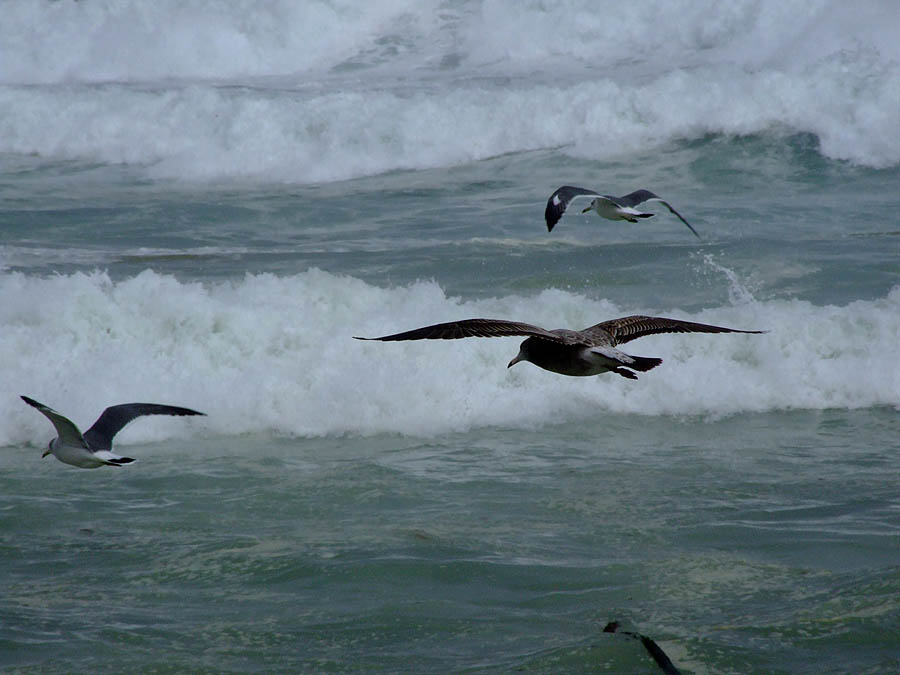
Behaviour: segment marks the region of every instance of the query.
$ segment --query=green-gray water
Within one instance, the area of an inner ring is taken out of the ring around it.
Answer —
[[[179,3],[154,3],[134,22],[121,3],[13,3],[0,27],[0,45],[27,33],[44,49],[8,51],[0,75],[0,668],[6,672],[659,672],[637,640],[601,632],[609,620],[654,639],[684,673],[888,673],[900,670],[900,157],[894,18],[874,5],[848,16],[840,4],[737,3],[738,12],[696,15],[695,3],[642,3],[615,30],[650,42],[636,57],[574,7],[505,7],[504,3],[440,3],[440,10],[375,3],[353,13],[337,2],[222,8],[215,21],[200,21]],[[639,312],[769,332],[763,335],[657,335],[626,345],[630,353],[664,359],[634,382],[614,375],[566,379],[523,362],[508,370],[518,339],[379,343],[352,340],[481,315],[572,329]],[[139,460],[124,468],[78,469],[40,455],[55,432],[19,395],[32,396],[87,428],[106,406],[135,400],[195,407],[207,418],[140,418],[116,437],[116,451]],[[604,221],[574,205],[550,234],[542,219],[545,200],[562,183],[619,195],[646,186],[668,200],[702,233],[700,242],[665,209],[638,224]],[[150,40],[142,27],[163,25],[173,42]],[[511,34],[482,37],[480,27],[502,25]]]

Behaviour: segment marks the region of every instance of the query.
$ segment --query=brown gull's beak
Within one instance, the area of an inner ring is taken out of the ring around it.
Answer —
[[[509,368],[516,364],[517,363],[522,361],[526,359],[525,358],[521,351],[520,351],[518,355],[510,361],[507,367]]]

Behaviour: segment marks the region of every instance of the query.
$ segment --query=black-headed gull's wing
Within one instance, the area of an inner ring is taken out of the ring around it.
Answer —
[[[640,189],[621,197],[609,197],[620,206],[632,208],[642,203],[649,201],[657,201],[661,203],[687,226],[699,240],[700,236],[690,223],[677,211],[669,203],[650,191],[645,189]]]
[[[148,415],[172,415],[176,416],[199,415],[206,414],[187,408],[159,404],[145,403],[129,403],[107,407],[90,429],[84,433],[84,437],[93,450],[109,450],[112,446],[112,439],[122,428],[137,417]]]
[[[545,210],[545,219],[548,231],[552,231],[553,228],[560,219],[570,202],[575,198],[584,195],[599,196],[599,193],[584,188],[572,186],[562,186],[553,193],[548,200]]]
[[[56,430],[61,442],[67,445],[80,446],[88,448],[88,446],[78,427],[70,420],[51,408],[26,396],[22,395],[21,398],[28,404],[35,408],[50,420]]]

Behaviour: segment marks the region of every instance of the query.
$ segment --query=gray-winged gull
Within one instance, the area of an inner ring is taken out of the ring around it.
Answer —
[[[50,420],[58,434],[49,444],[42,457],[52,454],[60,461],[77,467],[89,469],[104,466],[119,466],[136,461],[132,458],[119,456],[111,452],[113,438],[121,429],[135,418],[146,415],[175,415],[180,416],[205,414],[187,408],[147,403],[130,403],[107,407],[93,425],[83,435],[74,423],[56,411],[26,396],[20,396],[24,401],[38,410]]]
[[[589,376],[611,371],[630,379],[638,379],[633,371],[646,372],[662,363],[662,359],[632,356],[618,350],[616,346],[644,336],[660,333],[761,333],[766,331],[741,330],[668,318],[634,315],[600,323],[580,331],[561,329],[548,330],[530,324],[496,319],[471,319],[428,326],[397,334],[374,338],[355,337],[361,340],[396,341],[429,339],[454,339],[473,337],[528,336],[521,344],[518,355],[508,363],[508,368],[521,361],[529,361],[543,369],[568,376]]]
[[[594,191],[579,187],[571,186],[562,186],[553,193],[548,200],[545,212],[545,219],[548,231],[552,230],[565,211],[568,205],[573,199],[583,196],[594,196],[590,204],[582,213],[592,210],[596,211],[599,216],[611,220],[625,220],[632,223],[636,223],[638,218],[649,218],[656,214],[638,211],[635,207],[647,201],[657,201],[663,204],[677,217],[699,238],[699,234],[669,203],[648,190],[641,189],[620,197],[615,197],[608,195],[601,195]]]

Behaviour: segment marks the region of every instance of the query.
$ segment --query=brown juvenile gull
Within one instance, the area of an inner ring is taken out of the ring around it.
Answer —
[[[662,359],[633,356],[618,350],[616,346],[644,336],[659,333],[762,333],[766,331],[741,330],[668,318],[634,315],[600,323],[580,331],[561,329],[548,330],[530,324],[503,320],[478,318],[433,325],[397,334],[374,338],[354,337],[361,340],[398,341],[426,339],[454,339],[470,337],[528,336],[521,344],[518,355],[508,363],[508,368],[521,361],[529,361],[541,368],[560,374],[574,376],[589,376],[611,371],[630,379],[638,379],[633,371],[646,372],[662,363]]]
[[[136,461],[132,458],[119,456],[111,452],[113,437],[126,425],[139,416],[163,414],[180,416],[205,414],[186,408],[159,404],[143,403],[130,403],[107,407],[93,425],[83,435],[73,422],[56,411],[26,396],[20,396],[24,401],[35,408],[49,419],[59,435],[51,441],[41,457],[52,454],[60,461],[81,468],[89,469],[104,466],[119,466]]]
[[[579,187],[569,186],[562,186],[553,193],[548,200],[545,212],[545,219],[548,231],[552,230],[565,211],[568,205],[573,199],[583,196],[594,196],[589,206],[583,210],[582,214],[594,209],[601,217],[611,220],[626,220],[632,223],[636,223],[638,218],[650,218],[656,214],[638,211],[635,207],[647,201],[657,201],[663,204],[691,230],[696,237],[701,238],[694,228],[667,202],[649,190],[641,189],[620,197],[615,197],[608,195],[601,195],[594,191]]]

